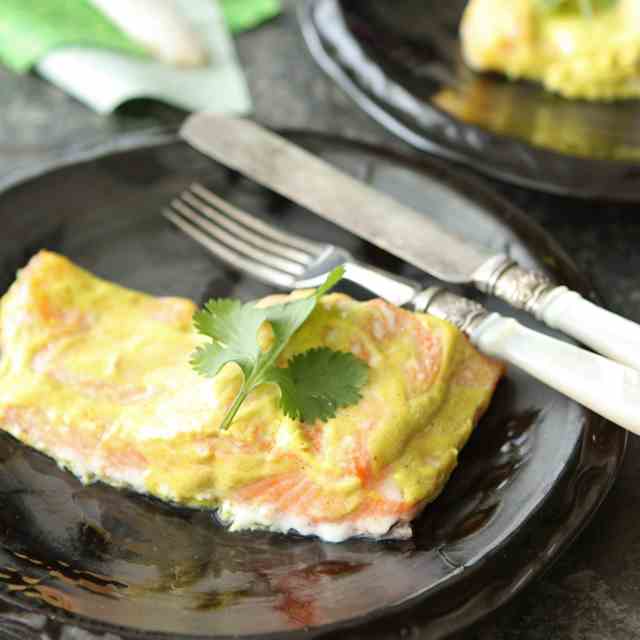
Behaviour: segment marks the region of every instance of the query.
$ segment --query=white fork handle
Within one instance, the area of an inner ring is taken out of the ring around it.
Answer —
[[[470,333],[471,341],[483,352],[517,366],[539,380],[629,431],[640,434],[640,372],[593,353],[526,328],[513,319],[503,317],[493,312]]]
[[[550,327],[558,329],[606,356],[640,370],[640,325],[606,310],[588,301],[579,294],[564,287],[557,287],[544,301],[538,312],[538,316]]]

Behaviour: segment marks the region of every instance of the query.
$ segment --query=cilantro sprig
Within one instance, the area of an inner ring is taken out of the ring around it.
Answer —
[[[618,0],[537,0],[539,6],[544,10],[549,11],[553,11],[565,8],[578,9],[584,16],[592,16],[595,11],[609,8],[615,5]]]
[[[226,364],[235,362],[243,372],[243,385],[220,425],[223,431],[230,426],[243,402],[252,391],[262,384],[277,384],[281,392],[280,405],[286,416],[309,423],[328,420],[335,417],[337,409],[357,403],[361,397],[361,390],[368,380],[368,365],[350,353],[337,352],[327,348],[319,348],[308,350],[291,358],[285,367],[277,367],[277,360],[290,340],[311,314],[321,296],[328,292],[343,276],[345,268],[339,267],[330,273],[323,285],[308,297],[282,304],[259,309],[254,303],[244,303],[229,299],[212,299],[193,317],[196,330],[212,340],[197,348],[191,359],[192,366],[200,375],[215,377]],[[263,350],[258,343],[258,331],[265,321],[270,324],[273,334],[273,341],[268,349]]]

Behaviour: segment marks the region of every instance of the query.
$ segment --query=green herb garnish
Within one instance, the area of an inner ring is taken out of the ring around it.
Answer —
[[[566,8],[573,10],[579,11],[585,16],[592,16],[596,11],[610,8],[616,4],[618,0],[537,0],[538,5],[544,10],[549,11],[553,11]]]
[[[199,374],[209,377],[217,375],[224,365],[234,361],[241,369],[244,377],[242,386],[221,424],[223,431],[230,426],[244,400],[257,386],[270,383],[279,385],[281,393],[280,405],[286,416],[308,423],[328,420],[335,417],[337,409],[357,403],[361,397],[360,391],[368,379],[368,365],[350,353],[337,352],[327,348],[312,349],[294,356],[285,367],[277,367],[277,360],[291,338],[312,313],[320,297],[329,291],[343,276],[345,268],[339,267],[330,273],[324,284],[312,294],[302,299],[262,309],[251,303],[243,304],[237,300],[223,299],[211,300],[194,317],[195,328],[202,334],[210,338],[211,342],[199,347],[192,356],[191,364]],[[273,332],[273,341],[270,347],[263,351],[258,343],[258,331],[264,322],[268,322]]]

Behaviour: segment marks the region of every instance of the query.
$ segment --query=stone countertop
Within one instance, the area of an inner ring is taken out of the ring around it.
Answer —
[[[635,466],[635,456],[640,454],[640,439],[632,437],[622,472],[605,503],[583,533],[553,569],[490,618],[461,635],[459,640],[629,640],[640,637],[640,516],[640,469]],[[390,146],[410,154],[411,150],[369,119],[317,69],[306,50],[296,24],[294,0],[287,0],[285,14],[262,28],[238,37],[238,47],[255,103],[257,119],[272,125],[311,129]],[[16,77],[0,69],[0,175],[18,166],[54,159],[70,145],[107,139],[115,133],[177,123],[185,115],[171,108],[145,103],[131,105],[111,118],[97,115],[35,76]],[[550,196],[492,183],[554,235],[594,283],[612,309],[640,323],[640,222],[638,206],[586,202]]]

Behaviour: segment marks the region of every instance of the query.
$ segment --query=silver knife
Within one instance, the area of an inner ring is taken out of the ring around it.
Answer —
[[[606,356],[640,370],[640,326],[588,301],[575,291],[555,284],[544,274],[523,268],[505,254],[490,254],[437,225],[426,215],[411,208],[347,175],[323,160],[249,120],[209,114],[194,114],[186,120],[180,131],[180,136],[194,148],[330,221],[446,282],[474,284],[480,291],[497,296],[516,308],[524,309],[549,326],[563,332]]]

